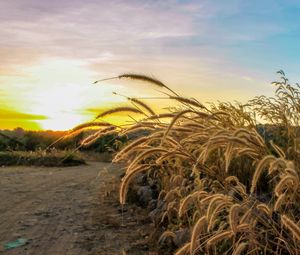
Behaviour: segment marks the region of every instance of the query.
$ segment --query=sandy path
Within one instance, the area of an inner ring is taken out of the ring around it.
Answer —
[[[116,187],[119,183],[120,167],[107,163],[91,162],[86,166],[81,166],[62,168],[20,167],[6,167],[0,169],[0,254],[30,254],[45,255],[52,254],[59,255],[70,254],[74,255],[85,254],[122,254],[124,249],[129,254],[148,254],[147,247],[136,241],[147,236],[146,231],[147,226],[134,221],[134,210],[128,210],[123,214],[124,222],[122,227],[120,207],[117,201]],[[26,238],[28,243],[20,247],[4,251],[4,244],[18,238]]]

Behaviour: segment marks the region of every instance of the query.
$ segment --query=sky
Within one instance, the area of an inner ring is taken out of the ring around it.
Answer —
[[[252,1],[234,0],[221,1],[211,0],[125,0],[53,0],[49,1],[31,0],[0,0],[0,129],[12,129],[18,127],[26,129],[46,129],[63,130],[93,119],[95,115],[108,108],[127,104],[125,98],[112,94],[116,92],[131,97],[148,97],[162,95],[157,89],[145,84],[122,80],[113,80],[93,85],[95,80],[117,76],[124,73],[139,73],[154,76],[162,81],[182,96],[197,98],[200,102],[234,101],[244,102],[261,94],[272,95],[273,89],[270,83],[278,78],[276,71],[283,69],[292,82],[300,82],[300,2],[295,0]],[[151,103],[156,110],[169,106],[171,102],[164,100]]]

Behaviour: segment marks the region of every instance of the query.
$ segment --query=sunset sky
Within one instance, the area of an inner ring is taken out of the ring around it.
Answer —
[[[273,90],[270,82],[277,79],[276,72],[283,68],[291,82],[300,82],[300,1],[257,1],[231,0],[225,1],[177,0],[127,0],[120,1],[108,0],[53,0],[49,1],[35,0],[0,0],[0,129],[20,127],[27,129],[51,129],[62,130],[92,119],[98,113],[109,107],[125,105],[126,99],[112,94],[113,91],[130,96],[148,96],[159,95],[155,88],[139,83],[120,80],[107,81],[97,85],[91,84],[96,80],[130,72],[152,75],[164,82],[181,95],[196,98],[202,102],[229,101],[236,100],[244,102],[256,95],[264,94],[271,95]],[[163,107],[169,103],[163,99],[158,106]]]

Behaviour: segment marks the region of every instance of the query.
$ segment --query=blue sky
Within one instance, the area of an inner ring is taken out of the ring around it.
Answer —
[[[277,78],[276,71],[283,69],[292,82],[300,82],[300,45],[300,1],[244,1],[240,0],[218,1],[177,1],[173,0],[157,1],[128,0],[124,1],[89,0],[85,1],[75,0],[71,1],[63,0],[42,1],[36,0],[12,0],[0,2],[0,110],[27,114],[29,123],[35,123],[44,128],[65,128],[92,118],[89,109],[123,103],[124,99],[111,95],[113,90],[131,96],[145,96],[158,93],[140,84],[117,81],[110,82],[98,87],[91,87],[91,83],[97,79],[118,75],[127,72],[137,72],[156,76],[182,95],[196,97],[203,102],[220,100],[225,101],[238,100],[244,102],[256,95],[264,94],[272,95],[272,87],[269,83]],[[0,127],[11,127],[18,124],[17,114],[10,114],[0,120]],[[50,105],[55,100],[57,107]],[[74,96],[78,103],[74,104]],[[59,91],[65,91],[64,96]]]

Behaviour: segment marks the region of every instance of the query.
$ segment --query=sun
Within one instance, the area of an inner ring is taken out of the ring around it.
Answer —
[[[35,80],[35,87],[31,91],[31,113],[41,113],[48,118],[46,119],[37,121],[40,125],[42,129],[63,130],[69,129],[93,117],[83,111],[87,106],[89,102],[89,95],[88,91],[91,83],[91,72],[85,68],[84,64],[79,61],[63,60],[51,60],[26,69]]]
[[[70,129],[77,125],[94,119],[99,112],[118,104],[123,103],[126,99],[118,97],[111,92],[115,90],[124,94],[128,91],[127,87],[116,83],[102,83],[96,86],[92,83],[103,74],[94,71],[88,59],[84,61],[73,59],[50,58],[39,61],[30,66],[24,67],[21,70],[24,75],[14,81],[16,85],[9,87],[11,97],[8,101],[13,105],[16,112],[26,113],[29,117],[33,117],[27,120],[30,122],[26,127],[31,125],[34,129],[55,130],[65,130]],[[26,122],[22,119],[11,125],[15,125],[25,127]],[[120,118],[114,120],[117,124]]]
[[[85,118],[82,118],[82,115],[76,114],[56,114],[56,115],[52,117],[50,115],[49,118],[47,120],[39,121],[42,128],[42,129],[47,130],[68,130],[76,126],[81,123],[83,123],[86,121]]]

